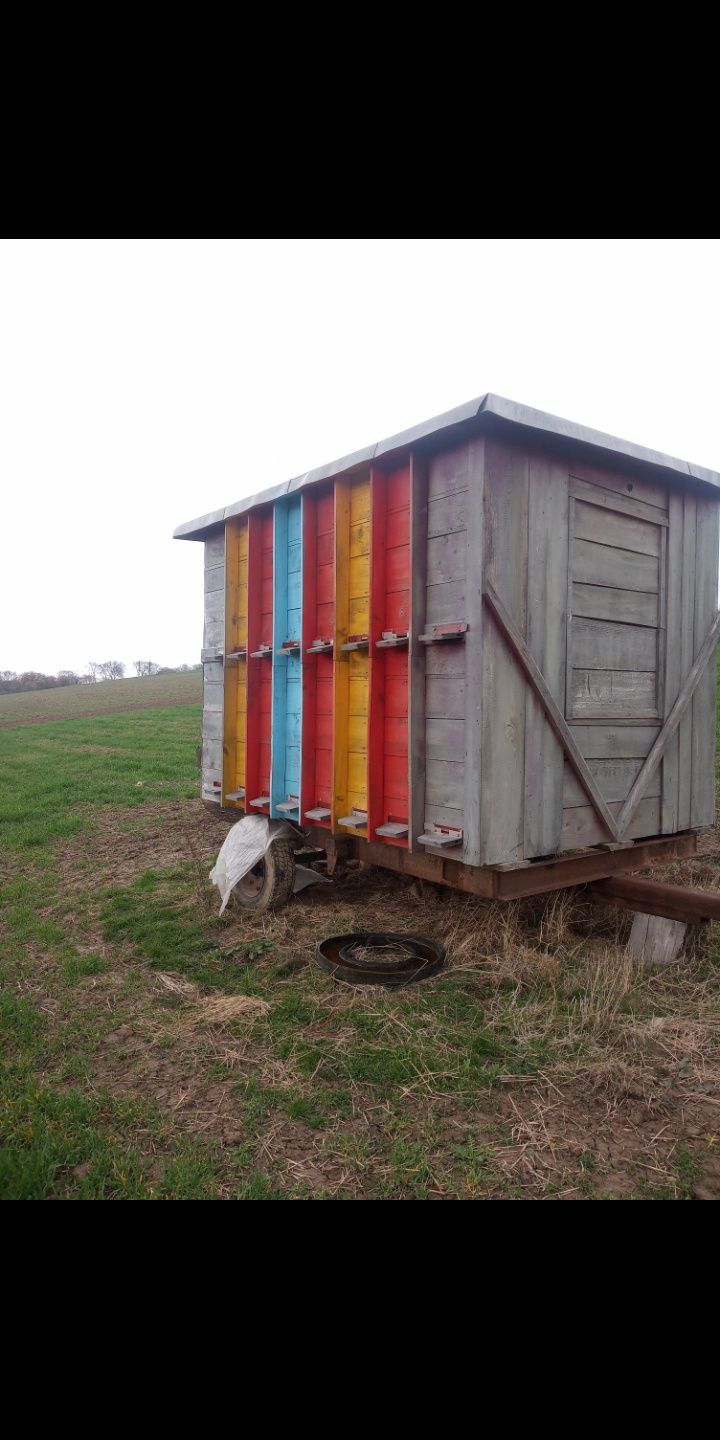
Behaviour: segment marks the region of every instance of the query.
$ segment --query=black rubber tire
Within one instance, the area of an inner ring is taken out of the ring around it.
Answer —
[[[257,913],[278,909],[285,905],[293,893],[295,877],[295,846],[289,839],[279,839],[270,845],[258,865],[231,892],[232,903],[237,908]]]
[[[369,933],[357,932],[353,934],[327,937],[316,945],[316,960],[320,967],[330,974],[337,980],[356,985],[373,984],[388,986],[408,985],[432,976],[443,967],[445,956],[445,947],[428,936],[397,932]],[[378,961],[369,958],[360,962],[352,953],[358,944],[371,947],[383,945],[389,942],[402,942],[414,953],[402,960]]]

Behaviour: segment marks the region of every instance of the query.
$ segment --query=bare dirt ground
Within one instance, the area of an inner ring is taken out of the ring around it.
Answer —
[[[90,848],[84,833],[56,843],[54,853],[63,890],[85,891],[87,887],[87,862],[91,856],[94,883],[99,887],[128,883],[148,869],[161,870],[186,863],[190,859],[206,855],[219,847],[229,826],[218,820],[197,800],[179,799],[144,805],[138,812],[124,811],[119,814],[110,809],[93,811],[93,836]],[[200,871],[205,878],[207,867],[203,865]]]

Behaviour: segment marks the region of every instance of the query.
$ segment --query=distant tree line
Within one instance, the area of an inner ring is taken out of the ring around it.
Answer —
[[[89,683],[93,678],[90,674],[80,675],[70,671],[59,671],[55,677],[39,672],[29,671],[18,674],[9,670],[0,670],[0,694],[55,688],[59,688],[70,685]]]
[[[201,670],[202,666],[199,662],[191,665],[185,663],[174,667],[162,666],[152,660],[137,660],[132,662],[138,677],[142,677],[175,673],[188,673]]]
[[[109,660],[105,662],[96,662],[91,660],[89,662],[90,680],[94,681],[123,678],[125,673],[125,666],[122,661],[114,660]]]
[[[0,670],[0,694],[4,694],[58,688],[121,678],[125,675],[125,665],[122,661],[111,660],[104,662],[89,661],[87,673],[81,674],[68,670],[61,670],[54,676],[32,671],[18,673],[8,670]],[[132,662],[139,677],[172,673],[184,673],[202,669],[200,664],[191,665],[185,664],[175,667],[164,667],[152,661],[138,661]]]

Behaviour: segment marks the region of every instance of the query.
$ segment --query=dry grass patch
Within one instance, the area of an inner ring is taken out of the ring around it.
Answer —
[[[218,913],[219,901],[207,873],[226,831],[197,803],[178,794],[137,792],[134,761],[123,773],[125,809],[106,792],[96,805],[77,775],[77,832],[48,832],[39,853],[18,805],[18,849],[3,855],[5,969],[0,977],[0,1007],[25,1068],[8,1083],[27,1086],[10,1139],[27,1166],[20,1179],[31,1194],[172,1195],[317,1198],[564,1198],[720,1196],[717,1131],[720,1127],[720,946],[716,927],[705,927],[693,952],[663,973],[637,969],[625,949],[631,917],[576,890],[502,906],[353,865],[329,886],[308,889],[279,914]],[[387,929],[425,933],[447,946],[447,965],[436,977],[399,991],[341,985],[313,964],[317,941],[328,934]],[[715,840],[698,859],[657,872],[660,878],[720,885],[720,850]],[[153,750],[155,727],[142,723],[147,747],[142,770],[161,786],[174,783],[165,740]],[[101,733],[74,736],[97,780],[107,780]],[[73,1135],[54,1140],[55,1111],[66,1104],[79,1115]],[[53,1166],[39,1174],[30,1132],[52,1139]],[[96,1162],[84,1149],[91,1121],[99,1136]],[[118,740],[134,758],[134,738],[118,720]],[[116,1165],[116,1126],[122,1127],[123,1162]],[[178,741],[178,777],[187,764]]]

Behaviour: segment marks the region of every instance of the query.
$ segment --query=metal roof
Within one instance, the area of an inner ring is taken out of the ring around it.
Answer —
[[[682,480],[688,488],[720,490],[720,474],[690,463],[489,393],[409,429],[229,506],[180,525],[174,530],[174,538],[195,540],[204,538],[228,519],[332,477],[367,466],[379,458],[417,446],[423,449],[437,448],[440,435],[452,443],[473,434],[487,432],[510,437],[518,432],[531,433],[536,444],[574,453],[615,468],[628,467],[668,482]]]

